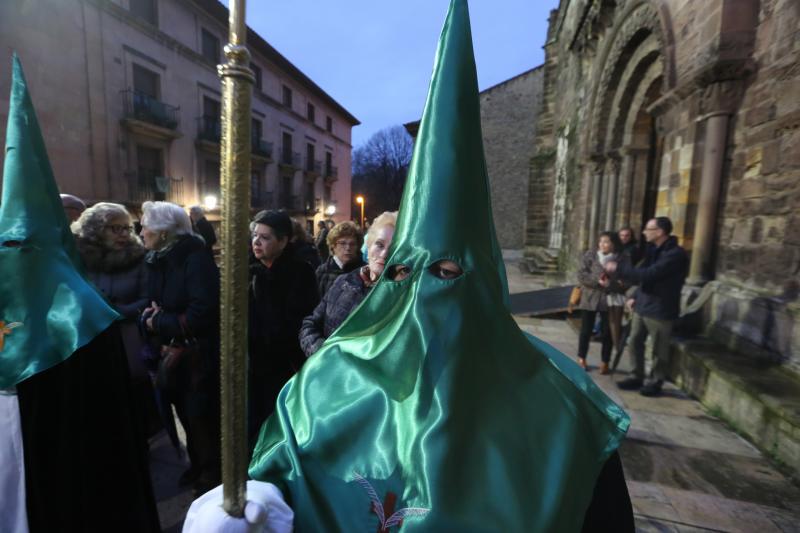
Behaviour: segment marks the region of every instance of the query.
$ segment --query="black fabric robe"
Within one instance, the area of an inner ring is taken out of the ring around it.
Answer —
[[[118,327],[115,323],[65,361],[24,381],[17,386],[20,411],[25,468],[26,502],[30,533],[61,533],[105,531],[143,533],[161,531],[148,467],[147,444],[141,431],[142,413],[133,400],[128,365]]]

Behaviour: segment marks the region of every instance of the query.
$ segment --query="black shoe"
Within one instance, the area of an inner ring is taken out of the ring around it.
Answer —
[[[630,377],[618,382],[617,383],[618,388],[624,390],[636,390],[642,387],[644,381],[640,378],[634,377]]]
[[[655,397],[660,395],[662,386],[661,382],[654,382],[645,385],[641,388],[639,392],[642,396],[651,397]]]
[[[191,485],[197,482],[200,476],[201,472],[199,469],[195,469],[193,466],[184,471],[178,481],[178,486],[181,487]]]

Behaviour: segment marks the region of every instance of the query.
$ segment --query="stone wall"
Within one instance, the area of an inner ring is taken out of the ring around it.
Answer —
[[[542,84],[542,68],[538,67],[480,92],[481,122],[487,168],[490,181],[494,222],[501,249],[520,249],[524,246],[526,209],[528,198],[528,184],[533,142],[537,120]]]
[[[797,299],[800,292],[800,65],[800,4],[793,0],[616,0],[563,0],[551,18],[546,53],[542,109],[535,144],[529,195],[527,246],[557,247],[566,276],[574,275],[580,253],[593,244],[598,231],[629,225],[640,228],[649,216],[669,215],[680,243],[693,255],[688,292],[696,296],[703,285],[713,280],[713,289],[705,293],[705,330],[724,344],[800,367]],[[566,208],[563,238],[553,236],[562,204]],[[534,189],[546,191],[547,199],[533,195]]]

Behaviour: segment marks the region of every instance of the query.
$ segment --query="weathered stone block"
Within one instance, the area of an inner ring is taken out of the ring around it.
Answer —
[[[777,171],[779,166],[780,146],[779,140],[775,140],[763,144],[761,166],[761,173],[765,175],[773,173]]]
[[[775,118],[776,109],[774,104],[766,105],[763,104],[748,111],[745,117],[745,126],[751,127],[759,125],[772,120]]]
[[[759,179],[744,179],[739,185],[738,196],[745,198],[753,198],[762,197],[765,192],[765,182]]]

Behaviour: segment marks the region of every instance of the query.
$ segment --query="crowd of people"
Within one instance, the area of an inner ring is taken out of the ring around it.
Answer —
[[[600,373],[609,374],[612,351],[617,353],[617,361],[628,343],[633,363],[633,375],[617,384],[625,390],[638,390],[643,396],[658,396],[668,373],[669,359],[669,339],[674,322],[679,316],[681,291],[688,269],[688,256],[672,234],[672,223],[668,217],[656,217],[647,221],[643,231],[645,245],[641,246],[635,239],[633,229],[627,226],[617,232],[605,231],[599,235],[596,249],[585,251],[578,269],[580,299],[576,307],[581,311],[581,324],[577,357],[580,366],[588,371],[587,353],[598,316],[602,343]],[[646,369],[645,363],[645,344],[648,336],[652,336],[652,360]]]
[[[186,210],[170,202],[144,202],[139,221],[121,204],[102,202],[87,207],[81,199],[64,193],[61,199],[89,279],[124,319],[120,327],[136,397],[146,423],[142,425],[140,439],[145,440],[164,428],[173,438],[173,443],[179,448],[172,407],[185,431],[189,466],[179,479],[180,486],[191,485],[198,495],[220,483],[219,414],[219,304],[220,274],[214,259],[215,230],[199,205]],[[361,254],[365,236],[354,222],[320,221],[316,239],[310,237],[301,223],[281,211],[260,211],[249,224],[251,233],[249,291],[248,441],[252,450],[262,424],[272,413],[279,390],[361,302],[383,272],[398,213],[386,212],[377,217],[366,235],[366,254]]]

